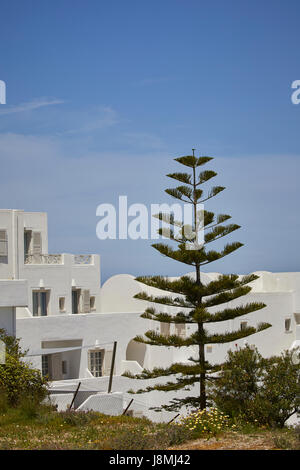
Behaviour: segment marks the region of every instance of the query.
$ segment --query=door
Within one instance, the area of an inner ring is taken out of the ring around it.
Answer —
[[[73,314],[77,314],[79,311],[79,290],[73,289],[72,292],[72,312]]]
[[[25,230],[24,233],[24,260],[26,261],[27,256],[31,253],[30,249],[31,245],[32,231]]]
[[[61,380],[63,379],[62,368],[62,358],[61,353],[53,353],[55,354],[51,354],[51,380]]]
[[[40,315],[42,316],[46,316],[47,314],[47,292],[46,292],[42,291],[44,292],[40,292]]]
[[[89,351],[88,352],[88,364],[89,370],[94,377],[100,377],[103,375],[102,372],[102,368],[104,352],[103,350],[91,350]]]

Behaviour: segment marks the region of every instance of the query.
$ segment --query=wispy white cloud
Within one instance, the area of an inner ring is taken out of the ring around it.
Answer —
[[[113,126],[119,122],[118,114],[115,110],[108,106],[100,107],[95,110],[90,111],[88,114],[84,113],[80,113],[79,116],[80,120],[86,121],[77,127],[71,129],[67,129],[58,135],[71,134],[86,133]]]
[[[165,145],[161,138],[155,135],[149,133],[137,132],[126,132],[128,133],[123,133],[123,135],[129,144],[133,145],[139,148],[157,149],[160,150],[165,148]]]
[[[5,107],[1,107],[0,110],[0,116],[18,113],[34,110],[43,107],[47,106],[60,104],[64,103],[64,101],[59,99],[37,99],[32,101],[19,104],[20,105],[5,105]]]

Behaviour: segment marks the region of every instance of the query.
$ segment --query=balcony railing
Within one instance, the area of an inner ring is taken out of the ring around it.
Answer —
[[[63,264],[63,259],[62,254],[33,254],[29,255],[25,255],[25,264],[30,264],[49,265],[56,265]]]
[[[81,254],[83,255],[74,255],[74,264],[79,265],[91,265],[93,260],[92,255]]]
[[[70,259],[71,262],[76,265],[93,265],[93,255],[83,254],[76,255],[72,255],[64,254],[66,255],[58,254],[29,254],[25,256],[25,265],[60,265]]]

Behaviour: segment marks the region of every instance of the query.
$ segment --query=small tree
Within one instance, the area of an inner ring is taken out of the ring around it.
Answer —
[[[183,405],[204,409],[207,404],[206,381],[210,373],[216,371],[217,367],[207,363],[205,356],[205,344],[221,344],[237,340],[251,335],[271,326],[265,323],[260,324],[257,328],[251,327],[221,334],[209,333],[205,326],[210,324],[236,318],[254,311],[264,308],[265,304],[258,302],[249,303],[235,307],[228,307],[212,312],[211,308],[231,301],[249,293],[251,288],[248,284],[259,277],[253,274],[240,277],[234,274],[224,274],[205,285],[201,281],[200,272],[201,268],[232,253],[244,244],[238,242],[228,243],[221,251],[207,250],[206,246],[237,230],[241,226],[234,224],[225,224],[231,217],[226,214],[216,215],[212,212],[199,210],[200,205],[214,197],[226,188],[214,185],[207,193],[201,187],[218,174],[210,170],[198,171],[202,166],[213,159],[206,156],[196,157],[193,149],[193,155],[180,157],[174,160],[190,171],[172,173],[167,176],[180,182],[179,186],[165,190],[169,195],[185,203],[192,205],[193,219],[192,227],[185,227],[183,221],[177,221],[169,214],[161,213],[156,216],[170,226],[170,230],[159,229],[160,234],[166,236],[177,245],[175,249],[168,244],[158,243],[151,245],[164,256],[193,267],[196,277],[183,276],[176,280],[171,280],[166,277],[158,276],[137,277],[137,282],[166,291],[166,296],[151,296],[145,292],[135,295],[137,299],[182,309],[179,313],[167,313],[148,307],[141,317],[159,322],[175,324],[192,325],[195,330],[187,337],[173,334],[169,336],[150,330],[144,336],[136,336],[135,341],[150,345],[177,348],[195,346],[198,353],[189,359],[193,364],[175,363],[166,368],[157,367],[152,370],[144,370],[141,374],[134,376],[129,373],[123,374],[129,377],[145,379],[176,375],[175,381],[148,387],[144,390],[140,390],[136,393],[155,390],[167,391],[183,389],[188,390],[195,384],[199,382],[199,396],[192,396],[181,399],[174,399],[167,405],[160,407],[169,411],[178,409]],[[205,233],[203,247],[195,242],[201,217]],[[177,228],[181,229],[179,235],[174,233]],[[194,245],[189,243],[191,239],[191,232]]]
[[[283,427],[288,418],[300,410],[300,370],[299,365],[293,362],[293,353],[285,350],[279,357],[275,356],[267,359],[263,358],[256,348],[247,346],[234,351],[229,351],[227,359],[212,386],[212,397],[216,406],[232,417],[239,417],[249,422],[273,426]]]
[[[47,381],[41,374],[39,370],[32,368],[30,364],[21,359],[27,354],[21,351],[18,339],[13,336],[7,335],[5,329],[0,329],[0,340],[4,342],[6,347],[5,362],[4,364],[0,364],[0,391],[10,406],[17,406],[23,399],[34,400],[37,402],[41,402],[48,394],[47,387]]]
[[[272,357],[267,361],[263,378],[263,385],[259,395],[261,396],[262,406],[258,406],[259,411],[263,409],[268,418],[266,422],[270,425],[276,425],[283,427],[288,418],[295,413],[300,411],[300,371],[299,364],[294,363],[293,355],[293,351],[285,351],[278,357]]]
[[[251,347],[248,345],[233,351],[229,349],[226,360],[223,364],[220,371],[217,376],[216,380],[212,382],[210,387],[211,395],[215,405],[231,417],[241,416],[249,403],[253,402],[259,391],[259,385],[262,381],[265,363],[262,357],[258,352],[256,348]]]

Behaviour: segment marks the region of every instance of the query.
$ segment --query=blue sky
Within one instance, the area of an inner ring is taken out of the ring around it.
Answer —
[[[147,274],[184,274],[188,269],[184,266],[162,257],[151,248],[151,241],[99,241],[96,236],[96,206],[105,202],[116,204],[119,195],[128,195],[128,204],[138,202],[147,204],[171,201],[163,191],[172,184],[164,174],[180,169],[172,158],[189,153],[193,146],[200,153],[216,157],[210,167],[218,172],[216,182],[228,188],[206,208],[232,214],[234,221],[243,227],[226,241],[240,240],[246,245],[234,254],[210,265],[211,271],[244,273],[259,270],[282,271],[300,271],[298,241],[300,232],[299,203],[300,143],[299,138],[300,106],[291,103],[291,83],[300,78],[299,29],[300,5],[298,1],[270,1],[222,0],[211,2],[184,0],[144,1],[42,0],[12,1],[2,0],[1,6],[0,53],[0,77],[7,85],[7,105],[0,105],[0,207],[49,212],[49,248],[50,252],[101,253],[103,280],[116,273]]]

